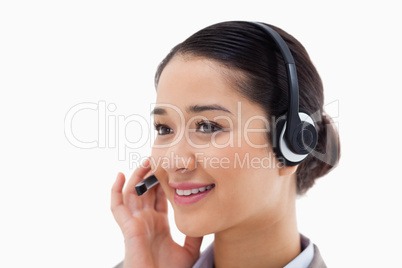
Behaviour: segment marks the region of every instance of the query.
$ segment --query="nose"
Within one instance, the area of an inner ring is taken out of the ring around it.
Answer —
[[[162,166],[168,173],[185,173],[190,172],[196,169],[197,167],[195,156],[193,149],[189,143],[187,142],[185,137],[182,137],[177,143],[168,148],[168,150],[166,151],[164,163]]]

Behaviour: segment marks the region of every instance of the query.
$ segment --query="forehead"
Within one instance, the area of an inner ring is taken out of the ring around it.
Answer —
[[[220,110],[225,113],[244,117],[250,117],[256,115],[265,115],[264,110],[258,105],[240,94],[236,88],[231,76],[236,74],[231,73],[232,71],[213,61],[203,58],[183,58],[179,56],[172,59],[163,71],[160,77],[157,89],[157,94],[156,107],[163,106],[168,114],[172,107],[177,112],[179,110],[185,114],[192,114],[201,112],[214,110],[215,111]],[[214,109],[219,105],[220,109]],[[208,109],[203,108],[208,107]]]
[[[176,102],[180,103],[195,100],[200,101],[210,99],[240,99],[239,95],[233,87],[230,82],[227,75],[224,74],[229,71],[215,62],[204,58],[184,58],[180,56],[176,56],[168,64],[163,71],[160,77],[157,90],[157,102],[168,102],[172,104]]]

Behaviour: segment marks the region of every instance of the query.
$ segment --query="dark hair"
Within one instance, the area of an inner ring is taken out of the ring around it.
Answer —
[[[183,42],[174,47],[158,67],[155,78],[156,87],[161,74],[164,68],[175,55],[203,57],[214,61],[233,71],[228,74],[230,79],[235,85],[239,93],[261,106],[269,117],[277,118],[286,113],[288,106],[288,91],[287,76],[284,61],[279,50],[271,37],[266,33],[251,23],[238,21],[232,21],[215,24],[198,31]],[[319,157],[310,154],[299,166],[297,170],[297,190],[299,194],[305,193],[314,183],[316,179],[326,174],[338,163],[340,155],[339,135],[331,123],[331,119],[323,111],[324,98],[322,81],[306,50],[295,38],[279,28],[269,25],[285,40],[294,58],[297,69],[299,85],[300,110],[307,112],[314,118],[318,131],[318,141],[315,151],[320,153]],[[272,138],[269,134],[269,139],[272,144]]]

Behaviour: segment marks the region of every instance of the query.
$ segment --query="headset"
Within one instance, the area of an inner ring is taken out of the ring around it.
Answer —
[[[276,120],[272,134],[274,151],[279,161],[280,161],[287,166],[293,166],[300,163],[313,151],[316,146],[318,138],[318,134],[313,120],[309,114],[303,112],[299,112],[299,88],[296,67],[294,60],[289,48],[286,43],[276,31],[270,27],[260,22],[249,22],[258,27],[271,37],[275,42],[280,51],[285,63],[288,81],[288,92],[289,100],[287,113],[283,115]]]
[[[289,48],[286,43],[278,33],[273,29],[265,24],[258,22],[249,22],[263,31],[273,39],[280,51],[285,63],[288,81],[288,91],[289,101],[287,113],[281,116],[276,120],[272,134],[272,138],[274,152],[278,160],[286,166],[293,166],[300,163],[313,151],[316,146],[318,138],[318,134],[313,120],[309,114],[303,112],[299,112],[299,89],[296,66],[292,55]],[[136,185],[136,191],[138,196],[146,193],[149,189],[158,184],[157,178],[152,175]]]

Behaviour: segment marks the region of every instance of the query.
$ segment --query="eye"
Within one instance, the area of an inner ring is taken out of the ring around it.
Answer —
[[[155,130],[157,131],[158,135],[164,135],[171,134],[173,133],[173,129],[172,129],[166,125],[160,124],[155,124]]]
[[[202,120],[196,123],[196,131],[202,133],[208,134],[216,132],[222,130],[222,127],[218,124],[215,122],[214,122]]]

